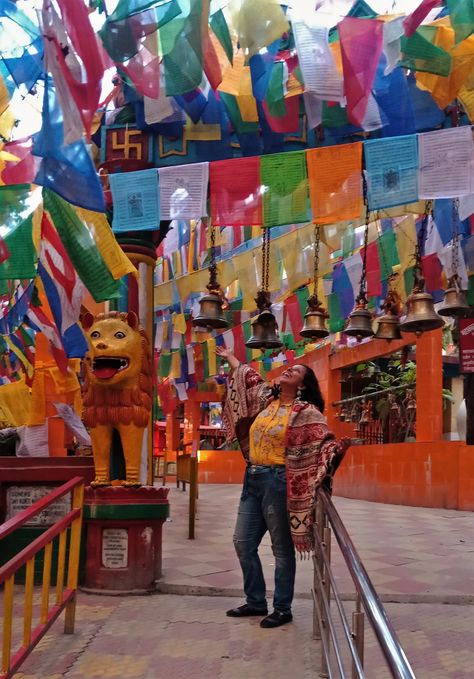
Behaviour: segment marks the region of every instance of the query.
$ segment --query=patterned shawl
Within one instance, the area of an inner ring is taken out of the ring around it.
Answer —
[[[345,450],[328,429],[324,416],[313,404],[296,400],[293,405],[287,429],[286,443],[287,496],[290,529],[296,550],[301,554],[314,552],[314,541],[312,527],[314,521],[313,510],[317,490],[323,482],[330,482],[332,475],[344,456]],[[229,440],[237,437],[245,459],[249,458],[249,429],[255,418],[266,406],[271,397],[271,388],[265,384],[260,375],[248,366],[241,364],[230,376],[223,414],[223,423]]]

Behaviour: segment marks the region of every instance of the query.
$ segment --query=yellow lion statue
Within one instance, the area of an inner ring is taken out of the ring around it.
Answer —
[[[126,469],[125,478],[120,484],[126,486],[140,486],[139,478],[142,444],[145,429],[148,424],[152,403],[152,388],[151,361],[149,344],[145,331],[140,327],[135,313],[110,312],[93,317],[90,313],[82,317],[82,324],[89,342],[89,351],[85,359],[84,406],[84,423],[90,429],[95,468],[95,478],[91,486],[110,486],[110,455],[115,430],[120,437]]]

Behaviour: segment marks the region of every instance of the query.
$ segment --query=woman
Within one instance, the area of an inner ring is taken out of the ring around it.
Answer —
[[[231,371],[223,417],[223,422],[229,439],[237,437],[247,463],[247,467],[234,536],[234,545],[243,572],[246,603],[226,612],[229,617],[265,616],[259,626],[266,628],[278,627],[292,620],[291,606],[293,597],[296,564],[295,549],[302,555],[313,552],[312,512],[316,491],[323,481],[330,478],[339,464],[349,444],[347,438],[338,442],[329,430],[323,415],[324,403],[316,376],[311,369],[303,365],[290,366],[282,373],[278,387],[270,388],[255,371],[243,364],[227,349],[219,347],[216,354],[228,361]],[[258,552],[259,545],[267,530],[270,534],[275,563],[274,611],[268,616],[265,582]]]

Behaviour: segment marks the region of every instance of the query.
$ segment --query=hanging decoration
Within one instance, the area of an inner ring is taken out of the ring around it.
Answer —
[[[363,262],[358,295],[355,301],[355,307],[349,316],[346,328],[342,332],[347,336],[355,337],[359,340],[373,336],[372,323],[372,317],[367,308],[368,303],[367,296],[367,255],[370,213],[367,195],[367,186],[364,179],[364,201],[366,209],[364,233]]]
[[[387,294],[382,304],[383,315],[378,318],[378,325],[377,330],[373,336],[377,339],[383,339],[389,341],[402,338],[399,325],[400,298],[394,287],[394,281],[397,277],[397,274],[393,274],[392,266],[389,267],[385,251],[387,249],[381,246],[380,251],[382,255],[384,271],[390,271],[388,278],[388,289]]]
[[[466,299],[466,291],[461,289],[461,282],[459,274],[459,249],[460,245],[459,238],[459,199],[453,200],[453,233],[451,253],[452,259],[451,275],[448,281],[448,286],[445,292],[443,305],[439,308],[438,313],[443,316],[458,318],[465,317],[470,309]]]
[[[229,324],[223,313],[224,306],[227,307],[227,301],[220,285],[217,279],[217,271],[215,247],[215,227],[212,223],[210,226],[210,254],[209,277],[209,282],[206,287],[208,291],[199,301],[200,307],[200,312],[193,320],[193,326],[198,327],[205,328],[209,330],[216,329],[223,329],[228,328]]]
[[[315,229],[314,260],[313,293],[307,300],[308,308],[304,317],[304,325],[300,333],[302,337],[314,339],[324,338],[328,336],[329,332],[326,326],[326,320],[329,316],[318,297],[319,265],[320,239],[320,225],[316,224]]]
[[[400,324],[400,330],[406,333],[413,332],[420,336],[423,332],[440,328],[444,325],[444,321],[436,312],[434,308],[434,301],[432,295],[425,291],[425,280],[422,274],[422,253],[426,237],[427,227],[432,208],[432,201],[426,201],[425,206],[425,210],[418,236],[414,256],[415,260],[414,273],[414,284],[412,293],[408,297],[406,303],[407,314],[405,319]]]
[[[389,277],[389,289],[382,305],[384,311],[383,315],[378,318],[378,327],[374,337],[377,339],[383,339],[389,341],[402,338],[399,326],[399,315],[400,299],[398,293],[391,287],[394,276]]]
[[[252,335],[245,344],[248,348],[255,349],[276,349],[282,347],[283,343],[280,338],[278,332],[278,325],[274,315],[271,310],[271,302],[269,290],[270,242],[270,232],[269,228],[264,228],[262,242],[262,257],[261,288],[257,293],[255,300],[259,313],[255,320],[251,323],[252,329]]]

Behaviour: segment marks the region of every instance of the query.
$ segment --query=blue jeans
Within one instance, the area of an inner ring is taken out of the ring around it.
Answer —
[[[275,585],[273,603],[274,609],[283,612],[290,612],[293,598],[296,566],[295,552],[291,536],[287,510],[286,471],[284,467],[249,466],[246,471],[233,541],[242,570],[247,604],[256,609],[266,609],[266,587],[258,551],[262,539],[267,530],[270,534],[273,554],[275,558]]]

